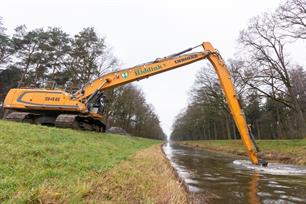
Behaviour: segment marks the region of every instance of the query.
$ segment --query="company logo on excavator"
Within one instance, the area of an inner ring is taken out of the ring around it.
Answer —
[[[162,66],[160,65],[156,65],[158,66],[146,67],[148,68],[139,69],[135,71],[135,75],[137,76],[149,73],[155,71],[156,71],[162,68]]]
[[[128,73],[126,72],[122,72],[124,73],[121,73],[122,78],[124,79],[128,78]]]

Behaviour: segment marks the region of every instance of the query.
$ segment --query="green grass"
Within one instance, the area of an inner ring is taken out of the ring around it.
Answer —
[[[285,153],[290,153],[294,152],[298,150],[306,150],[306,139],[293,139],[291,140],[256,140],[256,142],[262,151],[277,151]],[[206,145],[218,148],[232,149],[233,148],[236,150],[243,152],[245,151],[243,144],[241,140],[202,140],[198,141],[188,141],[188,143],[193,144],[199,144]]]
[[[272,160],[279,161],[287,163],[306,165],[306,139],[293,139],[291,140],[258,140],[256,141],[261,151],[261,155],[265,158]],[[186,141],[180,142],[184,144],[195,147],[220,151],[242,155],[246,154],[243,144],[241,140],[202,140],[198,141]]]
[[[71,129],[63,129],[4,121],[0,121],[0,203],[38,203],[41,196],[51,194],[53,196],[58,196],[65,200],[78,203],[81,198],[88,189],[85,181],[93,178],[103,173],[141,149],[147,148],[155,144],[160,143],[160,141],[131,137],[107,134],[70,130]]]
[[[134,155],[99,177],[91,181],[91,193],[85,198],[84,202],[91,203],[114,203],[118,204],[125,203],[147,203],[145,204],[154,203],[168,203],[179,204],[188,203],[187,198],[188,195],[174,173],[173,169],[163,153],[160,145],[156,145],[139,151]]]

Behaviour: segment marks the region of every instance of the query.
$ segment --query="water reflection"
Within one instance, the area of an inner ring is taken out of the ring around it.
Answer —
[[[260,201],[258,196],[257,195],[257,190],[258,182],[260,178],[260,177],[259,173],[254,173],[251,175],[251,179],[249,183],[249,189],[248,187],[249,193],[248,192],[249,199],[248,199],[250,203],[251,204],[260,204]]]
[[[226,155],[200,150],[196,150],[189,148],[180,146],[175,144],[167,143],[164,147],[164,151],[174,167],[177,169],[179,176],[183,178],[187,184],[190,191],[200,195],[206,194],[204,195],[209,198],[209,203],[249,203],[253,204],[262,203],[306,203],[306,175],[296,175],[292,176],[284,175],[277,175],[267,174],[263,172],[245,168],[241,166],[233,164],[233,162],[238,156],[233,157]]]

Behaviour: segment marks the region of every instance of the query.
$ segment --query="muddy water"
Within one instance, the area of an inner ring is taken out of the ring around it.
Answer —
[[[208,198],[208,203],[214,203],[218,204],[229,203],[250,203],[254,204],[261,203],[306,203],[306,174],[296,175],[292,175],[289,173],[286,175],[277,175],[269,173],[257,171],[253,169],[248,169],[243,166],[235,164],[235,159],[242,159],[237,157],[201,150],[197,150],[173,144],[167,143],[163,147],[166,154],[169,159],[181,178],[186,182],[190,191],[200,198],[203,197]],[[198,201],[199,204],[205,201]]]

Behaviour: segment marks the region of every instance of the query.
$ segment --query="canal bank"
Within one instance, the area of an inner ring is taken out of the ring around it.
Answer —
[[[111,202],[112,203],[185,203],[189,203],[188,195],[181,181],[177,178],[173,168],[169,164],[169,162],[162,152],[160,145],[155,145],[151,147],[137,152],[136,154],[112,169],[107,173],[97,177],[94,180],[88,181],[91,190],[85,200],[95,203]]]
[[[277,162],[289,164],[306,165],[306,139],[295,139],[291,140],[258,140],[256,141],[261,151],[258,155],[263,158],[269,162]],[[215,151],[221,152],[228,153],[241,156],[247,156],[246,152],[242,143],[242,141],[238,140],[198,140],[196,141],[183,141],[177,142],[178,144],[198,149],[210,150]]]
[[[188,203],[186,191],[176,177],[168,161],[162,152],[161,145],[163,141],[111,134],[80,131],[5,121],[0,120],[0,203]]]

